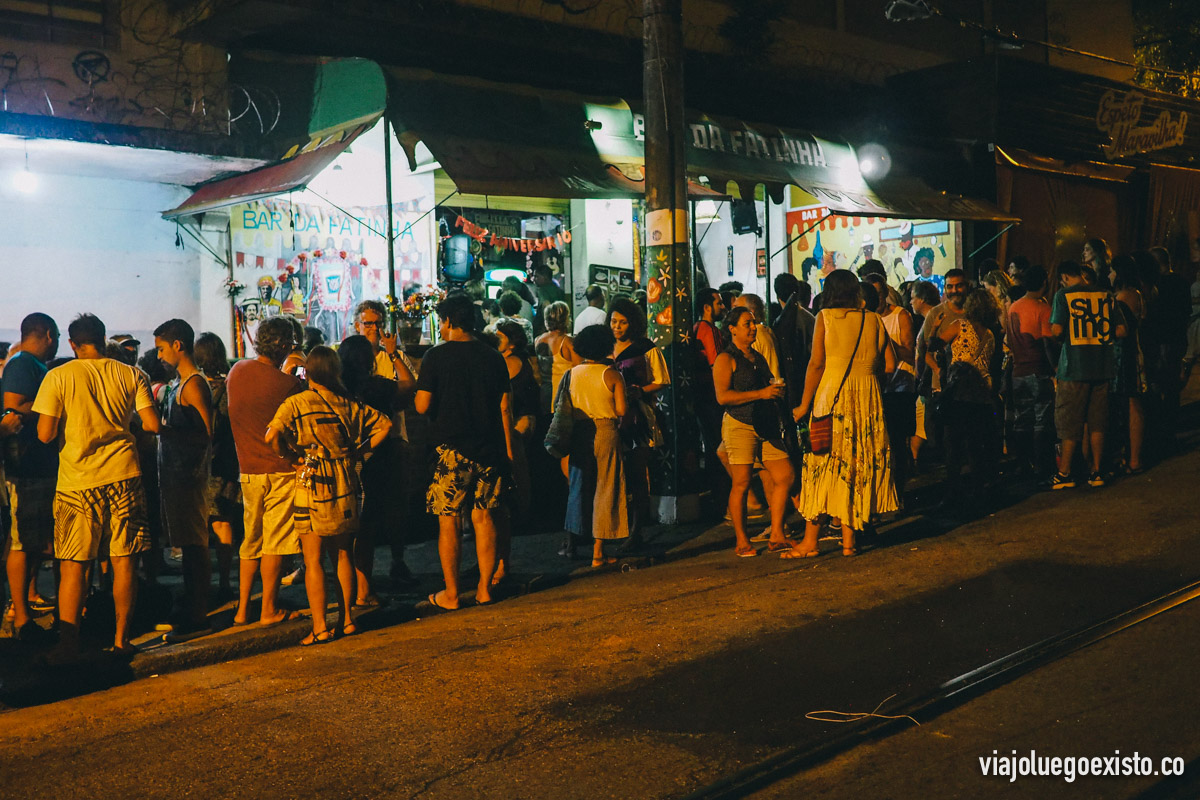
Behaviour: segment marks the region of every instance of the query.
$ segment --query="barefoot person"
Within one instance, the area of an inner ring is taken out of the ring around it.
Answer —
[[[475,533],[479,578],[475,599],[477,604],[492,603],[491,582],[496,563],[496,531],[493,513],[501,504],[501,485],[511,466],[513,436],[508,371],[503,356],[473,336],[474,306],[466,295],[447,296],[437,307],[442,343],[429,350],[422,362],[415,401],[416,410],[431,417],[431,439],[438,453],[433,480],[427,493],[427,509],[439,519],[438,548],[445,580],[445,589],[429,596],[428,602],[436,608],[451,610],[459,608],[460,512],[469,511]]]
[[[355,591],[355,567],[352,558],[352,542],[359,523],[358,509],[362,493],[354,463],[384,440],[390,432],[391,422],[369,406],[351,399],[341,380],[342,367],[336,352],[322,345],[312,348],[306,359],[308,390],[285,399],[267,429],[266,440],[279,456],[300,463],[300,477],[295,484],[295,526],[300,539],[305,560],[305,584],[313,621],[313,631],[299,643],[303,646],[326,643],[336,636],[327,629],[325,579],[322,558],[325,553],[335,560],[339,587],[336,635],[343,636],[357,633],[351,615]]]
[[[145,376],[135,368],[103,356],[107,333],[103,322],[92,314],[81,314],[68,327],[69,342],[77,357],[46,374],[31,409],[39,415],[37,434],[42,443],[59,442],[58,478],[54,502],[54,548],[60,564],[59,610],[60,642],[50,660],[72,660],[79,652],[79,624],[87,591],[87,567],[99,555],[110,559],[116,622],[113,649],[119,653],[132,653],[130,627],[136,596],[135,556],[150,548],[145,499],[135,441],[129,426],[136,413],[145,431],[157,434],[161,425]]]

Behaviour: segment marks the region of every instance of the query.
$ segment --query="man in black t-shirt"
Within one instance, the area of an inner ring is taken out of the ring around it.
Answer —
[[[512,423],[508,371],[503,357],[494,349],[475,339],[472,333],[474,306],[466,295],[450,295],[437,307],[442,343],[430,350],[422,360],[417,385],[416,410],[431,417],[431,439],[438,452],[433,481],[427,493],[427,509],[439,518],[439,551],[445,579],[445,589],[427,597],[431,606],[449,611],[459,607],[460,513],[469,510],[475,533],[479,575],[476,604],[491,603],[491,581],[496,564],[496,531],[492,511],[500,506],[502,486],[512,460]]]

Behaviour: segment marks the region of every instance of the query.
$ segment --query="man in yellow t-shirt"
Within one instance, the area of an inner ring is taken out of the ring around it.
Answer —
[[[118,653],[135,652],[128,635],[136,596],[135,557],[150,547],[145,498],[135,440],[129,426],[136,412],[146,432],[159,433],[160,422],[145,374],[137,369],[104,356],[106,333],[104,323],[94,315],[82,314],[68,326],[69,342],[77,358],[48,372],[37,393],[31,410],[39,415],[36,434],[42,443],[58,442],[59,462],[54,507],[54,550],[60,563],[59,612],[61,639],[49,661],[68,661],[78,657],[79,623],[86,594],[86,576],[89,563],[101,555],[111,558],[116,625],[113,650]]]

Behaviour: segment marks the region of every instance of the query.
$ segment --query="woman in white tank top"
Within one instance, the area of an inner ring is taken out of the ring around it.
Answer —
[[[584,358],[584,363],[570,369],[569,387],[570,399],[574,409],[569,461],[569,493],[565,528],[577,536],[589,536],[594,539],[592,567],[599,567],[617,562],[615,558],[605,556],[603,546],[605,540],[628,538],[629,520],[619,422],[626,409],[625,387],[619,371],[602,361],[612,352],[613,335],[606,326],[591,326],[582,330],[575,340],[575,351]]]

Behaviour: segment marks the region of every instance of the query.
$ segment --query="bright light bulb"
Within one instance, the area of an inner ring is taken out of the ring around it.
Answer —
[[[13,185],[20,193],[29,194],[35,192],[38,186],[38,177],[28,170],[24,169],[14,174]]]
[[[892,164],[891,156],[887,149],[881,145],[869,142],[858,149],[859,169],[863,177],[869,180],[877,180],[886,177],[890,171]]]

